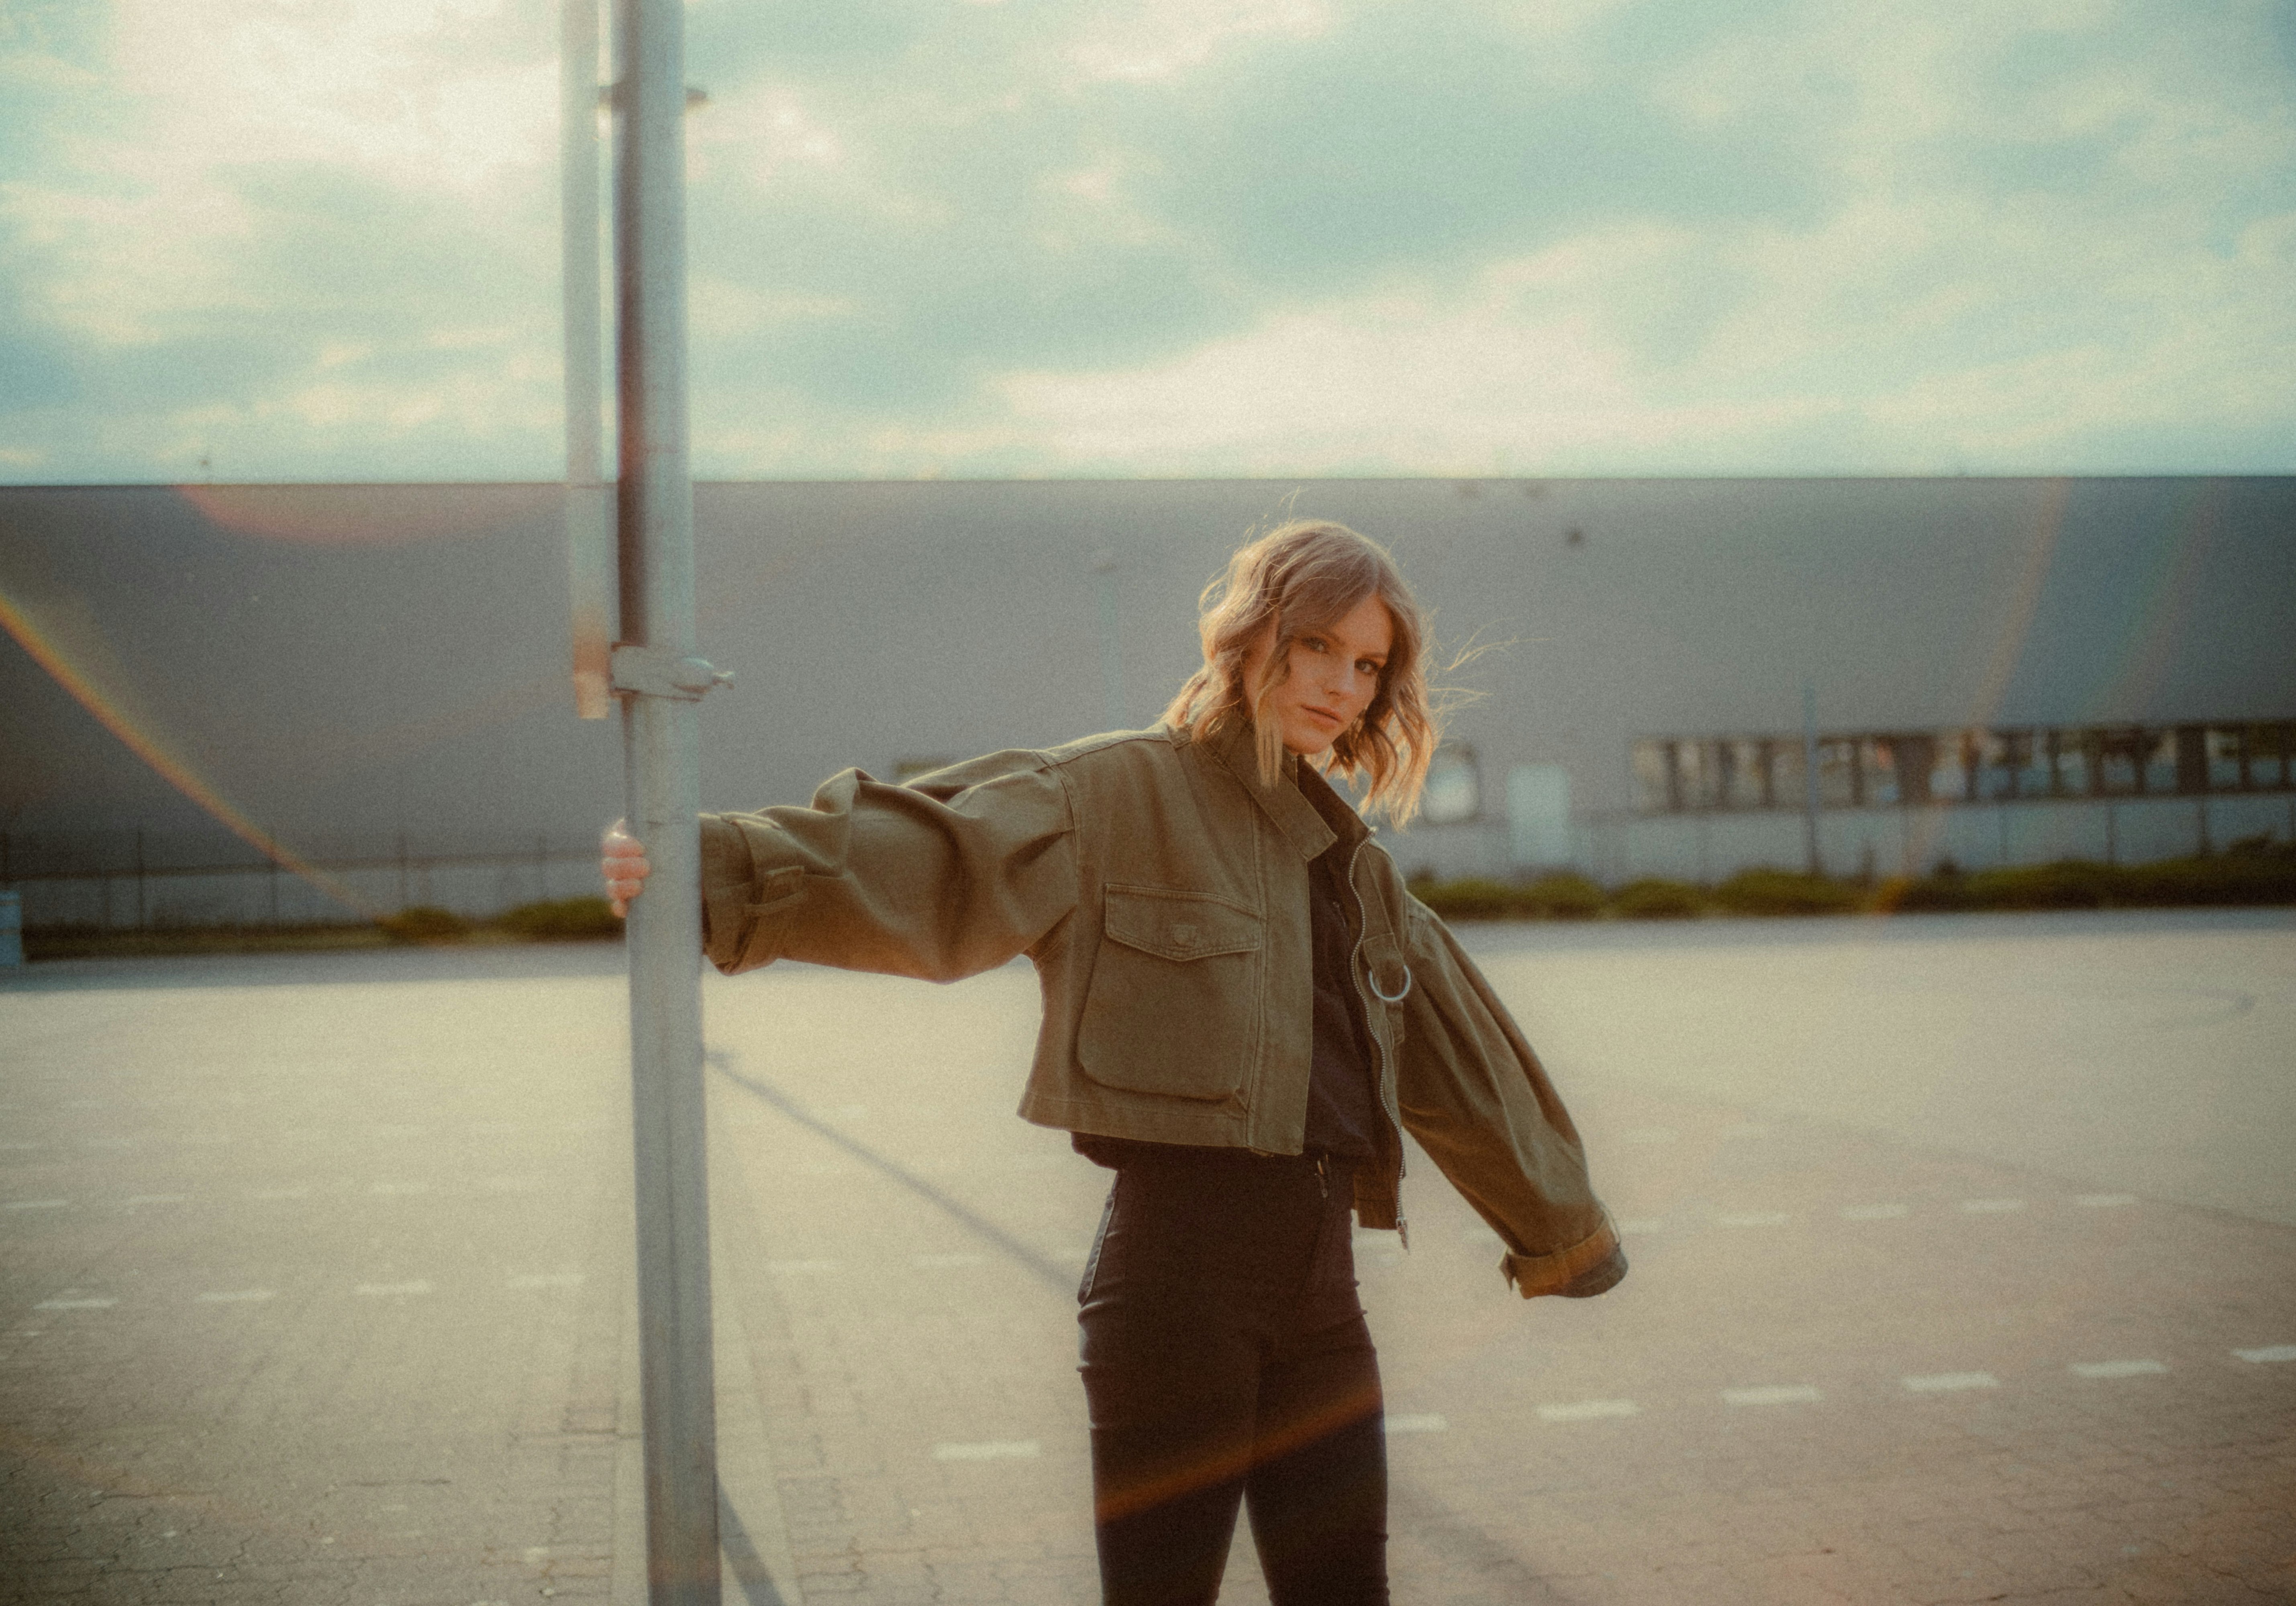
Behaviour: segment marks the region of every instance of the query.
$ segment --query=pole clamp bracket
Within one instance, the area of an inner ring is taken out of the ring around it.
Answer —
[[[733,684],[734,671],[718,669],[701,657],[676,657],[667,651],[637,643],[618,643],[612,647],[611,660],[611,691],[618,694],[662,697],[681,701],[699,701],[711,689]]]

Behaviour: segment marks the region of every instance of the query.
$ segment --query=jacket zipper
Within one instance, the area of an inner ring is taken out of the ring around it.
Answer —
[[[1400,1183],[1405,1171],[1400,1120],[1391,1052],[1380,1035],[1372,1033],[1373,1041],[1379,1061],[1379,1090],[1382,1109],[1389,1121],[1388,1141],[1393,1144],[1396,1209],[1399,1245],[1407,1252],[1409,1247],[1407,1219],[1402,1207]],[[1372,1000],[1365,996],[1361,976],[1361,958],[1368,921],[1367,913],[1353,878],[1357,862],[1368,839],[1357,842],[1350,854],[1346,879],[1349,896],[1357,907],[1357,935],[1349,960],[1350,984],[1357,993],[1359,1009],[1368,1031]]]

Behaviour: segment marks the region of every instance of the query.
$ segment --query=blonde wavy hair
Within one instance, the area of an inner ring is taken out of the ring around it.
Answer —
[[[1289,676],[1292,643],[1332,626],[1367,597],[1377,596],[1393,620],[1393,642],[1377,691],[1357,722],[1341,733],[1317,763],[1324,774],[1367,783],[1364,807],[1400,825],[1415,815],[1431,760],[1440,740],[1440,715],[1427,683],[1427,621],[1389,551],[1359,533],[1334,522],[1300,519],[1284,523],[1240,547],[1200,598],[1203,665],[1184,684],[1163,714],[1164,722],[1203,740],[1245,722],[1253,726],[1261,780],[1272,786],[1282,774],[1285,751],[1277,723],[1258,717],[1269,692]],[[1257,689],[1245,685],[1246,660],[1264,643],[1270,668]]]

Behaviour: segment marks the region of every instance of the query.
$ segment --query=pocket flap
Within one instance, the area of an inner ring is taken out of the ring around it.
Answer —
[[[1211,895],[1168,889],[1111,885],[1104,891],[1104,933],[1109,939],[1157,956],[1182,962],[1258,950],[1262,945],[1261,922],[1258,915]]]

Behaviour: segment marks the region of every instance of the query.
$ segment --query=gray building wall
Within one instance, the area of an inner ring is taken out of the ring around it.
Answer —
[[[1517,766],[1556,766],[1569,777],[1572,860],[1600,874],[1721,875],[1746,862],[1800,863],[1800,823],[1792,815],[1635,817],[1629,749],[1653,734],[1798,733],[1806,680],[1825,730],[2278,718],[2296,714],[2296,479],[1215,481],[703,484],[696,498],[704,651],[741,678],[705,705],[704,798],[723,807],[796,800],[846,764],[890,776],[909,764],[1149,722],[1195,661],[1194,600],[1239,537],[1292,512],[1340,519],[1393,545],[1450,646],[1485,649],[1450,677],[1472,693],[1452,731],[1477,756],[1481,814],[1394,839],[1406,866],[1501,874],[1514,863],[1505,800]],[[596,827],[619,811],[618,731],[572,717],[555,488],[552,486],[0,488],[0,589],[14,644],[0,645],[0,874],[127,869],[142,832],[144,914],[312,917],[331,906],[291,875],[160,880],[154,867],[253,860],[219,813],[315,859],[374,861],[340,877],[369,904],[441,900],[476,911],[584,889]],[[2103,812],[2085,803],[1830,812],[1827,861],[1843,870],[1950,851],[1964,864],[2101,853]],[[2125,860],[2190,849],[2196,823],[2190,804],[2119,805],[2112,828]],[[28,921],[87,917],[95,884],[25,881]],[[2284,799],[2222,799],[2214,840],[2290,827]]]

